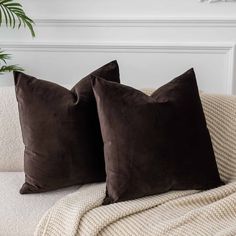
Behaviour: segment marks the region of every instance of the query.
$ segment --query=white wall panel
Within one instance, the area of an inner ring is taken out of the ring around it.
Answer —
[[[223,93],[231,93],[232,88],[231,84],[233,80],[231,71],[232,67],[233,45],[211,45],[195,44],[190,45],[182,44],[135,44],[93,44],[88,45],[76,44],[6,44],[2,46],[12,53],[16,61],[21,61],[22,66],[28,68],[26,72],[47,80],[52,80],[61,84],[73,84],[92,70],[111,60],[116,59],[119,61],[121,72],[121,79],[123,83],[139,88],[147,88],[158,87],[191,67],[195,68],[198,78],[200,89],[208,92]],[[8,84],[11,79],[11,75],[2,79],[2,83]]]
[[[235,93],[236,89],[234,85],[235,75],[236,11],[236,3],[217,3],[213,4],[201,3],[197,0],[149,0],[145,1],[141,0],[101,0],[97,1],[91,0],[72,0],[68,1],[56,0],[39,0],[22,0],[25,9],[35,20],[36,24],[35,29],[37,37],[32,39],[26,30],[13,31],[4,28],[0,28],[0,48],[5,49],[13,55],[12,63],[17,63],[24,67],[27,73],[63,84],[72,84],[92,70],[109,61],[115,59],[119,61],[121,72],[121,80],[126,84],[139,88],[158,87],[191,67],[195,68],[200,88],[206,92],[221,93]],[[12,84],[12,74],[0,76],[0,86]]]
[[[213,3],[215,4],[202,3],[197,0],[127,0],[97,0],[99,1],[91,0],[71,0],[67,1],[63,0],[21,0],[27,10],[36,18],[58,18],[99,17],[138,17],[142,16],[147,17],[164,17],[168,16],[189,17],[201,16],[212,17],[212,16],[221,17],[235,16],[236,8],[236,4],[232,2],[224,3]]]

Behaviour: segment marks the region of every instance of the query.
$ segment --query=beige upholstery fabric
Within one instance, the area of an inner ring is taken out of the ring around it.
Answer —
[[[45,212],[47,210],[55,204],[55,202],[69,194],[78,190],[79,186],[75,186],[45,193],[36,194],[20,195],[19,190],[23,182],[25,177],[23,172],[0,172],[0,236],[32,236],[39,221]]]
[[[141,92],[143,92],[148,95],[150,96],[155,90],[146,88],[141,90],[143,91]]]
[[[18,111],[17,104],[14,87],[0,87],[0,171],[23,171],[23,162],[24,148],[21,131]]]

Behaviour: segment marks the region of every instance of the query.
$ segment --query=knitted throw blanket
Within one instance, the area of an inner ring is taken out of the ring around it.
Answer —
[[[132,236],[167,235],[189,236],[190,235],[205,236],[210,235],[225,236],[236,235],[236,181],[224,186],[204,192],[194,191],[174,191],[159,195],[152,196],[105,206],[100,206],[105,195],[105,184],[96,184],[83,186],[76,192],[67,196],[58,202],[50,209],[45,214],[37,227],[35,234],[37,236],[57,236],[61,235],[66,236],[79,235],[83,236],[104,235],[109,236],[113,235],[124,236],[128,235]]]

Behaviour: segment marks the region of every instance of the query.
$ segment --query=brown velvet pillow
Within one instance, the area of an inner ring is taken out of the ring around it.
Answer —
[[[20,191],[21,194],[43,192],[77,184],[105,181],[105,169],[103,149],[103,144],[100,129],[95,100],[91,84],[91,74],[99,76],[111,81],[119,82],[119,70],[117,62],[113,61],[95,71],[80,81],[70,90],[53,83],[37,79],[28,75],[18,72],[14,72],[16,93],[19,109],[20,120],[25,148],[24,158],[25,182]]]
[[[195,75],[192,69],[156,90],[150,97],[141,92],[130,87],[111,82],[95,77],[92,82],[96,100],[104,145],[105,160],[107,177],[107,194],[104,204],[133,199],[149,195],[161,193],[171,190],[208,189],[222,185],[218,172],[214,154],[210,137],[207,127],[198,91]]]

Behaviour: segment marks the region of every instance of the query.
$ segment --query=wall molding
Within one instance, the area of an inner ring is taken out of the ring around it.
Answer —
[[[155,43],[146,42],[138,43],[105,43],[101,44],[96,43],[92,44],[72,43],[71,42],[63,43],[54,42],[20,43],[12,43],[0,42],[0,47],[5,50],[5,49],[11,52],[17,51],[24,52],[28,51],[33,52],[39,51],[40,52],[50,52],[54,53],[59,52],[68,52],[72,53],[79,52],[86,52],[115,53],[156,53],[191,54],[222,54],[226,55],[228,69],[226,81],[226,94],[236,94],[236,51],[234,43],[222,43],[218,44],[206,43]]]
[[[54,27],[64,27],[62,26],[69,27],[218,27],[216,28],[223,27],[230,27],[236,28],[236,18],[190,18],[186,17],[182,18],[178,17],[161,17],[159,18],[83,18],[71,19],[67,18],[63,19],[52,19],[48,18],[40,19],[34,19],[36,26],[41,27],[47,27],[45,26]]]
[[[231,94],[236,95],[236,47],[235,45],[229,50],[228,55],[228,70],[227,87],[227,93],[231,95]]]
[[[172,53],[170,52],[179,53],[203,53],[220,54],[224,54],[229,52],[234,48],[234,43],[222,43],[218,44],[208,43],[158,43],[146,42],[136,43],[138,42],[130,43],[120,42],[116,43],[112,43],[108,42],[104,43],[92,43],[88,44],[67,42],[62,43],[54,42],[30,42],[18,43],[0,42],[0,47],[5,50],[6,49],[13,51],[45,51],[54,52],[61,51],[76,52],[80,51],[93,52],[109,52],[140,53],[142,52],[147,53]]]

